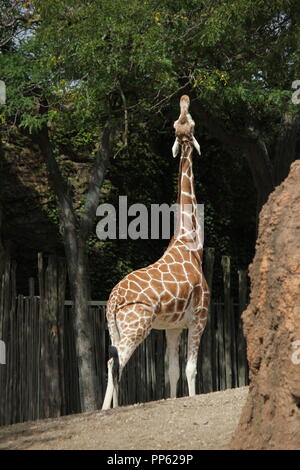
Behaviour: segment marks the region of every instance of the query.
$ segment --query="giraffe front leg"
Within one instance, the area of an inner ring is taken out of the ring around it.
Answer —
[[[189,396],[194,396],[196,393],[196,388],[195,384],[197,372],[197,359],[194,355],[189,357],[187,362],[186,369],[186,375],[188,384]]]
[[[118,407],[118,403],[119,387],[119,382],[114,384],[113,397],[113,408],[114,408]]]
[[[167,342],[166,355],[166,360],[170,385],[170,398],[176,398],[177,386],[178,381],[180,373],[179,372],[179,347],[180,337],[183,329],[170,329],[166,331],[166,338]]]
[[[196,393],[196,385],[197,365],[198,353],[201,337],[204,330],[204,327],[201,323],[196,326],[190,327],[188,331],[188,352],[186,368],[186,375],[188,384],[189,396],[194,396]]]

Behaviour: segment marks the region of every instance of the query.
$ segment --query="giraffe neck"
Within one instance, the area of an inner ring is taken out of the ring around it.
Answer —
[[[200,224],[197,215],[197,203],[194,185],[194,179],[192,163],[192,158],[193,146],[188,142],[183,142],[179,170],[178,193],[177,203],[178,205],[178,210],[177,225],[175,233],[175,239],[183,243],[192,251],[201,258],[203,245],[202,243],[201,230]]]

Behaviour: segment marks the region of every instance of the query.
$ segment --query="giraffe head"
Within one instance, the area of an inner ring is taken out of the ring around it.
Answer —
[[[195,123],[192,118],[189,112],[190,99],[187,95],[183,95],[180,100],[180,115],[178,119],[174,124],[176,138],[172,150],[174,158],[178,153],[180,146],[184,149],[188,146],[194,146],[200,155],[200,147],[197,141],[194,136],[194,131]]]

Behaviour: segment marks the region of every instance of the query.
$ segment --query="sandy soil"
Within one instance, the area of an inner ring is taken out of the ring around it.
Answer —
[[[244,387],[219,392],[175,399],[170,399],[124,407],[113,410],[95,412],[38,421],[17,424],[0,428],[0,449],[59,449],[138,450],[168,450],[227,449],[232,435],[238,423],[242,408],[245,402],[248,389]]]

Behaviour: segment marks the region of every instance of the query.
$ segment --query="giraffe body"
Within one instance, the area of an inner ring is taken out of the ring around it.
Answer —
[[[114,348],[114,356],[108,361],[108,384],[103,409],[109,408],[113,397],[114,406],[117,406],[118,384],[122,371],[135,349],[148,335],[152,329],[166,329],[167,347],[167,359],[171,393],[172,398],[176,396],[176,388],[179,375],[179,365],[178,352],[180,336],[183,329],[188,328],[188,352],[186,373],[190,395],[194,395],[197,359],[200,340],[206,323],[209,299],[209,292],[202,270],[202,238],[196,212],[197,203],[194,190],[192,163],[194,121],[189,122],[188,106],[182,97],[181,115],[178,121],[186,126],[184,134],[176,132],[178,143],[182,147],[179,176],[178,200],[180,211],[176,232],[163,256],[154,264],[130,273],[113,288],[107,304],[107,321],[112,344]],[[114,376],[113,364],[118,359],[118,377]]]
[[[185,315],[186,311],[198,305],[203,292],[203,276],[199,273],[197,262],[192,253],[187,250],[184,245],[179,243],[167,250],[163,257],[155,263],[145,268],[133,272],[127,275],[112,291],[108,305],[112,305],[112,311],[108,311],[108,316],[123,308],[129,308],[133,305],[139,304],[147,308],[151,309],[155,317],[153,320],[153,328],[160,329],[173,328],[180,324],[188,328],[188,316]],[[125,322],[122,316],[118,315],[118,329],[125,329],[128,317]],[[176,291],[174,296],[174,287],[174,283]]]

